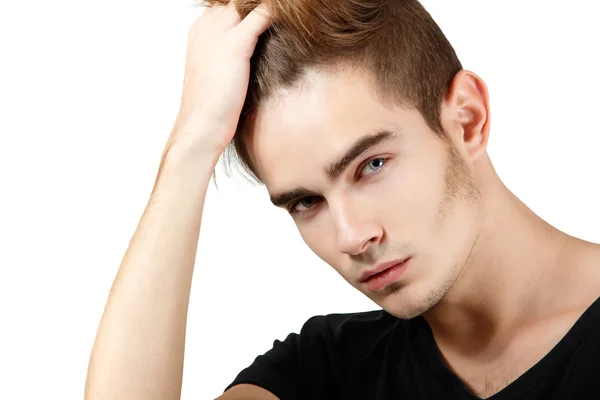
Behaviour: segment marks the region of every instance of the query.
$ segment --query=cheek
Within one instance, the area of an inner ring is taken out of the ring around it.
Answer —
[[[333,232],[330,227],[326,227],[321,221],[315,221],[303,227],[298,227],[300,235],[308,247],[322,260],[335,268],[338,263],[336,257],[339,257],[335,250],[336,250],[334,240],[335,237]]]
[[[425,238],[430,237],[440,209],[440,204],[443,200],[444,192],[444,173],[437,167],[425,164],[413,164],[409,166],[407,161],[405,168],[412,173],[395,173],[398,177],[393,179],[378,195],[382,200],[381,220],[386,230],[391,231],[392,235],[397,234],[399,240],[410,241],[418,241]]]

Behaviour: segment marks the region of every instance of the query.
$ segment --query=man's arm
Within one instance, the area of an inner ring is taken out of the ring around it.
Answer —
[[[175,400],[180,398],[183,369],[186,324],[191,284],[205,198],[211,175],[221,154],[234,135],[248,87],[251,57],[259,35],[271,25],[268,10],[259,6],[242,20],[231,2],[228,6],[219,5],[208,8],[192,26],[189,33],[183,92],[179,114],[164,151],[154,189],[125,255],[112,287],[92,350],[85,390],[85,400]],[[257,389],[237,388],[230,399],[252,398]]]
[[[216,159],[186,157],[184,153],[172,158],[167,157],[145,211],[130,244],[114,282],[96,338],[89,367],[85,398],[90,400],[101,399],[180,399],[182,381],[186,323],[192,277],[206,192]],[[255,385],[241,384],[233,387],[221,396],[218,400],[279,400],[272,393]]]
[[[215,160],[180,156],[164,163],[153,192],[129,246],[112,287],[96,338],[91,357],[86,388],[86,399],[179,399],[182,379],[186,322],[192,276],[205,197]]]

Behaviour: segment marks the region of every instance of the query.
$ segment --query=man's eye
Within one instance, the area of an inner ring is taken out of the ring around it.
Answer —
[[[313,206],[314,206],[314,204],[318,202],[318,197],[316,196],[308,196],[297,201],[292,204],[289,211],[292,213],[301,213],[305,212]]]
[[[378,172],[383,168],[385,163],[388,160],[385,158],[380,158],[382,157],[378,158],[375,158],[371,160],[368,161],[361,170],[361,174],[365,170],[367,172],[363,175],[372,175]]]

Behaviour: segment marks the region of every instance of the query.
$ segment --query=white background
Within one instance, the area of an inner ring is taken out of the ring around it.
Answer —
[[[112,281],[151,192],[162,150],[172,126],[179,104],[188,27],[200,13],[189,0],[159,0],[49,1],[30,0],[0,2],[0,399],[82,399],[89,354]],[[425,5],[453,43],[465,68],[478,73],[488,84],[491,96],[492,128],[489,152],[502,179],[527,205],[557,227],[589,241],[600,242],[600,139],[599,116],[600,104],[599,11],[596,1],[526,1],[424,0]],[[310,315],[376,309],[376,305],[351,287],[306,248],[287,213],[271,206],[264,189],[226,178],[221,171],[219,192],[212,185],[207,199],[190,304],[183,390],[183,399],[211,399],[219,395],[241,369],[291,331],[297,331]]]

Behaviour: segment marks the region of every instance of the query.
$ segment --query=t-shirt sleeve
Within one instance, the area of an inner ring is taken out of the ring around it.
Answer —
[[[257,357],[251,365],[240,372],[235,379],[225,390],[226,391],[232,387],[239,384],[253,384],[261,387],[269,391],[282,400],[292,400],[297,399],[298,371],[298,365],[297,358],[299,335],[295,333],[290,333],[283,341],[275,340],[271,349],[264,354]]]
[[[332,355],[334,346],[330,328],[325,316],[315,316],[306,321],[299,333],[290,333],[283,341],[275,340],[271,349],[255,358],[252,364],[240,372],[232,383],[228,385],[225,391],[238,384],[253,384],[261,387],[271,392],[281,400],[292,400],[308,398],[318,398],[330,391],[329,385],[333,383],[331,379],[332,367]]]

